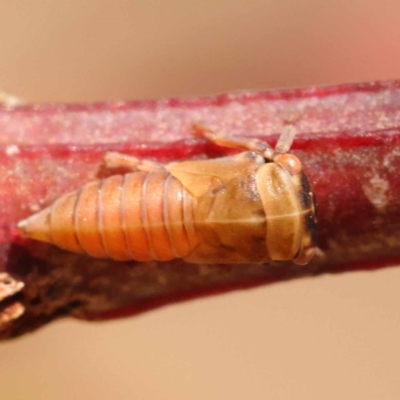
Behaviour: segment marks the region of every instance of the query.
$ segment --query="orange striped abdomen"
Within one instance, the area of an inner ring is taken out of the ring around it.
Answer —
[[[22,222],[21,228],[28,237],[49,242],[67,250],[82,253],[86,253],[94,257],[121,260],[136,260],[140,261],[159,260],[163,261],[187,256],[197,245],[199,240],[194,229],[193,218],[193,198],[184,188],[178,180],[165,171],[154,171],[150,172],[138,172],[112,176],[106,179],[89,183],[77,191],[61,197],[51,206]]]

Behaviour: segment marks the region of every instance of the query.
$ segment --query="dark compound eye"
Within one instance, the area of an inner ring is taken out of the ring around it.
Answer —
[[[307,178],[303,172],[301,175],[301,180],[300,193],[299,193],[302,206],[303,209],[308,209],[313,208],[314,199],[313,198],[313,194],[311,191],[309,183]]]

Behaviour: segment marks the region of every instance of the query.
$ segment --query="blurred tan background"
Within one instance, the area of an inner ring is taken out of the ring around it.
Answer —
[[[358,273],[301,280],[167,307],[135,318],[101,324],[92,324],[69,320],[54,323],[30,336],[0,345],[0,398],[10,400],[202,399],[308,399],[397,399],[400,395],[400,270],[394,268],[372,273]],[[210,94],[225,91],[328,84],[400,77],[400,2],[396,0],[268,0],[264,1],[216,0],[212,1],[88,0],[15,2],[0,0],[0,87],[31,102],[115,100]]]

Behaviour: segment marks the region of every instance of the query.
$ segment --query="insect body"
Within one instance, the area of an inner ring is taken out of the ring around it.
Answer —
[[[306,264],[312,257],[315,251],[316,218],[313,195],[299,159],[287,152],[293,139],[292,134],[284,130],[274,152],[266,143],[257,140],[232,138],[218,134],[197,125],[196,130],[198,134],[218,144],[248,150],[237,155],[223,158],[170,163],[164,166],[116,153],[107,153],[105,160],[107,166],[125,166],[133,171],[88,183],[76,191],[61,197],[49,207],[19,223],[19,228],[27,237],[51,243],[70,251],[87,254],[93,257],[143,261],[181,258],[192,263],[233,263],[266,262],[273,260],[292,260],[298,264]]]

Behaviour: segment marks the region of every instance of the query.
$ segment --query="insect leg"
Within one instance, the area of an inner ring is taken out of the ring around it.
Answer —
[[[297,132],[297,130],[293,123],[296,122],[292,119],[287,119],[289,120],[284,121],[284,126],[283,126],[281,134],[275,147],[275,153],[279,154],[283,154],[287,153],[290,149],[292,145],[295,136]]]
[[[274,152],[268,143],[262,141],[257,139],[247,138],[241,138],[227,135],[223,133],[217,133],[208,128],[201,125],[194,125],[193,127],[194,135],[198,137],[204,138],[220,146],[224,146],[234,148],[241,148],[256,152],[262,155],[265,159],[272,160]]]
[[[228,161],[249,162],[261,164],[265,163],[264,157],[257,152],[253,151],[246,151],[235,155],[227,157],[223,157],[224,161]]]
[[[111,169],[122,168],[131,171],[148,171],[161,170],[165,168],[163,165],[158,163],[154,161],[144,159],[140,159],[136,157],[116,152],[107,152],[104,157],[104,162],[106,169]]]

